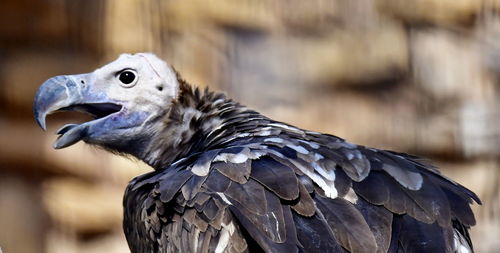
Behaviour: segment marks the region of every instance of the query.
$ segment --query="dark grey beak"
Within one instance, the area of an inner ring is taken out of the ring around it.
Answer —
[[[103,92],[99,92],[91,89],[92,81],[92,74],[75,75],[57,76],[44,82],[39,89],[35,97],[33,108],[35,118],[37,122],[42,129],[46,130],[46,117],[50,114],[59,111],[77,111],[89,114],[96,120],[89,121],[81,124],[69,124],[65,125],[56,132],[59,136],[53,147],[57,149],[66,147],[86,138],[89,132],[89,128],[95,124],[100,119],[104,119],[109,115],[120,111],[122,106],[116,103],[109,101]]]
[[[38,90],[35,97],[33,108],[35,118],[38,124],[42,129],[46,130],[46,116],[63,108],[71,105],[77,103],[77,96],[79,88],[72,79],[65,76],[56,76],[44,82]]]

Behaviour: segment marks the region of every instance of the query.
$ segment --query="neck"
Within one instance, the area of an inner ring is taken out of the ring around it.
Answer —
[[[248,122],[242,115],[250,114],[254,115],[258,113],[249,110],[235,102],[226,98],[224,94],[211,92],[207,90],[204,91],[194,88],[182,80],[179,80],[179,87],[180,91],[178,96],[172,103],[170,109],[158,123],[150,142],[147,147],[138,157],[157,170],[163,169],[175,161],[193,153],[204,151],[214,147],[218,143],[237,133],[234,127],[226,128],[227,123],[231,120],[231,125],[241,123]]]

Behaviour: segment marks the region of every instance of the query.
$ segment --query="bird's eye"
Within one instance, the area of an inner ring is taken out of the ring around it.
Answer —
[[[119,81],[126,87],[131,87],[134,85],[137,78],[135,73],[133,71],[129,70],[124,70],[126,71],[122,71],[118,76]]]

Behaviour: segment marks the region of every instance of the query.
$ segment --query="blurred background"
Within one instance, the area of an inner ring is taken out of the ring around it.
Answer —
[[[474,206],[479,224],[471,230],[477,252],[498,252],[500,239],[500,0],[293,0],[283,1],[261,0],[164,0],[1,0],[0,5],[0,246],[5,253],[26,253],[129,252],[121,228],[122,211],[121,200],[127,182],[133,177],[151,170],[142,163],[111,155],[80,143],[67,149],[56,151],[51,148],[54,130],[76,117],[63,114],[49,118],[49,130],[45,133],[35,125],[31,109],[35,91],[44,80],[56,75],[88,72],[126,52],[152,51],[175,67],[189,83],[224,91],[231,97],[273,118],[308,129],[335,134],[355,143],[406,152],[430,158],[449,176],[476,192],[484,202],[483,206]]]

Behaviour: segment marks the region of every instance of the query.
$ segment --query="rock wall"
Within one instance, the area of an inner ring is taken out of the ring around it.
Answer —
[[[485,204],[475,208],[479,224],[471,231],[477,252],[494,252],[500,245],[500,123],[500,0],[337,0],[289,1],[171,0],[47,0],[41,1],[3,0],[0,5],[0,225],[4,230],[0,234],[0,247],[6,252],[125,252],[127,248],[121,229],[121,198],[128,179],[150,170],[144,164],[109,155],[81,144],[61,151],[51,150],[51,144],[55,137],[49,133],[74,118],[64,114],[49,118],[49,132],[44,134],[36,125],[32,117],[31,106],[36,89],[45,79],[58,74],[87,72],[125,52],[153,51],[166,59],[191,83],[227,92],[230,96],[271,117],[309,129],[331,133],[361,144],[411,153],[430,158],[448,175],[478,193]]]

